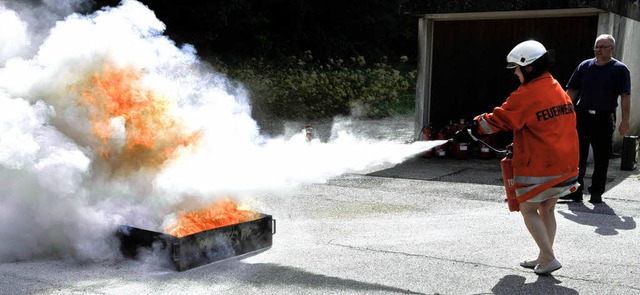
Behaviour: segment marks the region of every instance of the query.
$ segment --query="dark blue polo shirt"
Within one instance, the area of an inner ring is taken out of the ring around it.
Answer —
[[[630,72],[626,65],[615,59],[604,65],[596,65],[596,59],[592,58],[582,62],[575,70],[567,84],[567,88],[579,90],[578,101],[576,105],[583,108],[595,110],[614,111],[618,104],[618,96],[625,93],[630,94]]]

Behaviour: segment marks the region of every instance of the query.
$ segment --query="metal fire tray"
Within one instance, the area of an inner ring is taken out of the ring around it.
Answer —
[[[132,258],[138,258],[143,252],[158,255],[161,264],[182,271],[229,258],[245,255],[257,254],[272,247],[272,237],[275,232],[275,221],[272,216],[260,213],[257,219],[240,223],[203,231],[180,238],[166,234],[124,225],[119,227],[116,234],[120,241],[120,250],[125,257]]]

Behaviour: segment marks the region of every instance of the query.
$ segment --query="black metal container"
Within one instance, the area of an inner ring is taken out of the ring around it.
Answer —
[[[625,136],[623,139],[622,149],[621,156],[621,165],[620,170],[634,170],[636,167],[638,152],[638,136]]]
[[[260,214],[257,219],[204,231],[179,238],[168,234],[127,226],[119,226],[116,235],[120,241],[120,250],[125,257],[132,258],[138,258],[144,250],[158,257],[162,265],[171,267],[178,271],[182,271],[225,259],[247,254],[259,253],[272,247],[272,237],[275,232],[275,221],[270,215]]]

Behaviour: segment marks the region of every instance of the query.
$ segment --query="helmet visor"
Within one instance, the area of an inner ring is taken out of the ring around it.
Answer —
[[[507,63],[509,64],[505,67],[508,69],[512,69],[516,68],[517,64],[515,63]]]

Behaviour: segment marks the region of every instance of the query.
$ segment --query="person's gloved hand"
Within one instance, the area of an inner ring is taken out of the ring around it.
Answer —
[[[478,135],[478,131],[477,133],[478,126],[477,121],[474,120],[469,123],[463,128],[455,133],[452,139],[456,142],[463,142],[468,143],[473,141],[477,141]]]

